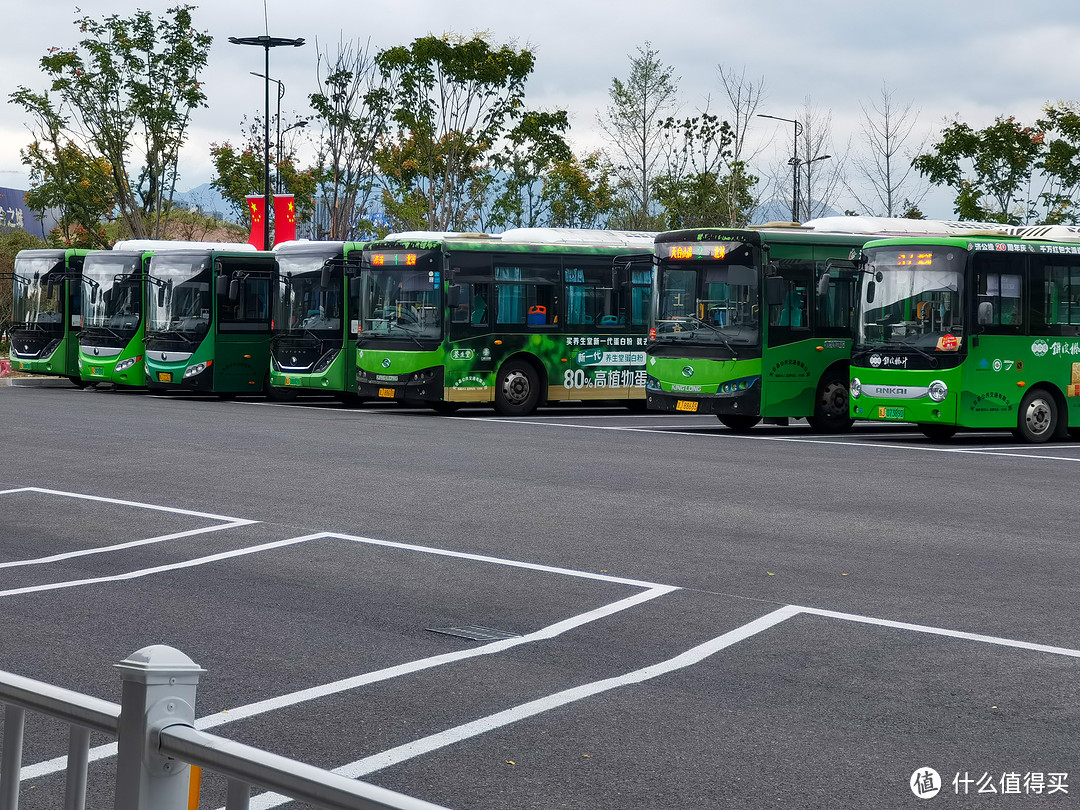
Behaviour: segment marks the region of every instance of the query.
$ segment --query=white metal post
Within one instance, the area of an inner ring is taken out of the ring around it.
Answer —
[[[120,670],[123,683],[118,733],[118,754],[114,810],[186,810],[188,798],[188,765],[160,754],[158,744],[161,730],[172,725],[194,726],[196,689],[201,676],[205,671],[179,650],[163,645],[152,645],[138,651],[116,666]]]

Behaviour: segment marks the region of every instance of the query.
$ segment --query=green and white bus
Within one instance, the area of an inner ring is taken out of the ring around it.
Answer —
[[[153,391],[180,390],[214,393],[227,398],[243,392],[261,394],[269,392],[269,360],[273,298],[276,288],[276,261],[273,253],[240,248],[204,247],[154,251],[147,275],[146,384]]]
[[[947,230],[947,223],[872,217],[828,217],[796,225],[774,223],[747,229],[690,229],[659,234],[655,244],[656,290],[648,347],[647,406],[654,411],[715,414],[721,423],[736,431],[749,430],[763,419],[770,424],[784,424],[803,417],[816,432],[840,432],[852,426],[848,403],[848,367],[852,342],[856,273],[854,260],[863,244],[884,233],[933,233]]]
[[[78,356],[78,336],[82,326],[81,305],[81,277],[83,264],[88,251],[79,249],[37,249],[20,251],[16,257],[13,270],[12,319],[8,331],[12,369],[29,373],[67,377],[72,383],[81,388],[87,384],[80,378]]]
[[[364,246],[360,253],[359,329],[356,352],[357,395],[366,398],[422,403],[445,412],[464,404],[491,404],[503,415],[526,415],[541,404],[554,401],[608,401],[640,406],[644,396],[644,351],[650,295],[652,234],[568,229],[514,229],[498,235],[427,233],[398,234]]]
[[[351,250],[359,250],[359,243],[292,241],[273,246],[278,265],[278,285],[272,335],[270,380],[274,395],[280,398],[290,398],[297,393],[329,393],[350,404],[357,400],[355,354],[357,325],[356,300],[358,285],[349,283],[359,265],[350,265],[346,274],[346,245]]]
[[[1080,432],[1080,229],[1066,226],[1003,228],[997,231],[983,230],[942,238],[878,240],[865,245],[858,302],[857,333],[852,357],[851,416],[860,419],[915,423],[929,438],[946,439],[960,429],[1008,429],[1027,442],[1044,442]]]
[[[145,359],[145,346],[147,287],[146,279],[151,258],[155,251],[189,249],[249,250],[249,245],[237,243],[216,243],[139,239],[117,241],[111,251],[94,251],[88,254],[84,263],[82,297],[83,327],[79,337],[79,363],[82,380],[87,384],[109,383],[122,388],[142,388],[146,386]]]

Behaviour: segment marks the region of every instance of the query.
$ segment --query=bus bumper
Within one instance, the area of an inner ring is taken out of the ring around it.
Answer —
[[[682,395],[652,390],[646,391],[646,405],[648,409],[663,412],[705,413],[720,415],[759,415],[761,410],[760,387],[755,386],[747,390],[734,395],[701,397],[700,395]]]
[[[442,366],[437,366],[402,375],[377,375],[361,370],[357,370],[357,395],[365,399],[382,400],[435,402],[443,400],[444,371]]]

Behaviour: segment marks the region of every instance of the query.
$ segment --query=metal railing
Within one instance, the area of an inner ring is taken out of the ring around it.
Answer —
[[[225,810],[247,810],[253,785],[328,810],[445,810],[439,806],[194,729],[195,692],[203,670],[180,651],[160,644],[141,649],[117,665],[123,682],[120,705],[10,673],[0,672],[0,702],[5,703],[3,740],[0,750],[0,810],[18,810],[25,713],[31,711],[59,719],[70,726],[63,810],[85,810],[91,730],[117,738],[118,744],[114,810],[186,810],[189,806],[190,765],[223,774],[228,780]]]

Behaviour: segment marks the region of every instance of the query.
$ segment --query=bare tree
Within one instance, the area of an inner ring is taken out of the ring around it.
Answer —
[[[759,107],[765,96],[765,85],[764,76],[752,81],[746,77],[745,67],[736,75],[733,69],[718,65],[717,71],[720,82],[728,99],[731,116],[728,122],[731,129],[732,139],[725,159],[730,176],[747,175],[747,165],[758,156],[761,149],[748,153],[746,140],[750,122],[757,114]],[[752,202],[746,213],[751,220],[761,201],[760,190],[756,182],[745,186],[744,193],[748,194]],[[730,184],[727,205],[729,210],[736,210],[738,206],[736,185]]]
[[[631,72],[626,81],[614,77],[609,91],[611,102],[602,116],[598,116],[598,125],[607,136],[613,148],[617,175],[626,198],[627,227],[646,228],[652,225],[653,182],[662,158],[663,133],[660,125],[668,112],[674,110],[678,81],[673,75],[673,67],[662,65],[658,52],[647,42],[637,49],[637,57],[631,56]]]
[[[849,186],[848,191],[865,213],[890,217],[905,215],[918,207],[929,191],[929,186],[918,182],[912,164],[914,157],[922,153],[927,141],[926,136],[913,150],[905,148],[917,124],[918,116],[911,103],[901,106],[894,102],[894,92],[883,83],[878,101],[870,103],[869,109],[861,101],[863,143],[866,153],[852,158],[852,165],[861,187],[859,191]]]
[[[823,112],[814,106],[807,95],[800,117],[801,130],[798,139],[798,153],[794,164],[799,174],[800,193],[798,203],[799,212],[804,221],[821,216],[836,202],[840,191],[845,187],[844,178],[848,149],[844,148],[843,153],[832,147],[831,112]]]
[[[376,147],[386,128],[386,117],[372,113],[372,96],[381,90],[382,80],[368,43],[339,42],[334,56],[327,49],[318,52],[318,91],[309,98],[322,127],[318,143],[317,169],[318,181],[318,203],[325,208],[329,226],[326,236],[332,240],[347,240],[370,230],[371,204],[376,195],[377,172],[375,166]]]

